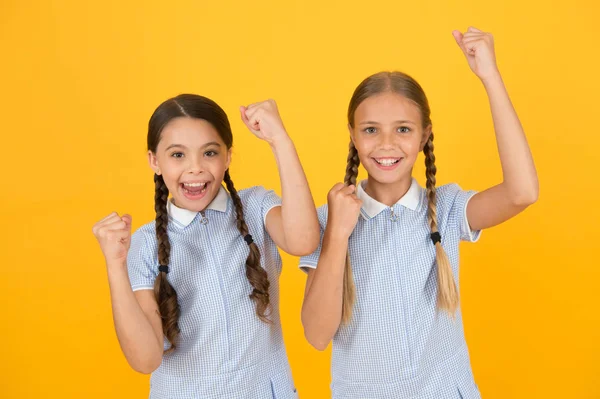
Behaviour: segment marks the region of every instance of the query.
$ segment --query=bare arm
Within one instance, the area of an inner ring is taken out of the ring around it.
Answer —
[[[469,202],[467,208],[467,217],[472,228],[478,230],[491,227],[501,223],[515,216],[537,200],[539,189],[537,174],[529,146],[524,132],[496,65],[492,35],[470,27],[464,35],[457,31],[453,32],[455,39],[465,55],[472,70],[482,81],[489,99],[503,175],[503,182],[477,194]]]
[[[305,335],[308,342],[318,350],[325,350],[337,331],[341,322],[344,269],[348,243],[348,238],[333,234],[330,229],[326,229],[324,236],[322,251],[316,269],[309,269],[306,285],[301,317]]]
[[[95,224],[93,231],[100,245],[106,261],[115,329],[122,350],[128,362],[134,370],[143,373],[151,373],[161,365],[163,350],[163,340],[162,325],[156,301],[152,290],[139,291],[134,293],[131,287],[127,269],[127,254],[131,241],[131,219],[129,215],[120,216],[114,212]]]
[[[253,134],[269,143],[275,156],[279,172],[282,190],[282,206],[275,208],[268,213],[266,221],[266,229],[276,244],[286,252],[296,256],[311,254],[317,247],[319,242],[319,226],[314,203],[307,180],[294,145],[287,133],[280,118],[276,103],[272,99],[263,102],[249,105],[247,108],[241,107],[242,120]]]
[[[288,253],[297,256],[307,255],[313,252],[318,245],[319,237],[319,226],[314,202],[306,178],[292,140],[287,138],[273,144],[272,148],[276,158],[279,171],[282,190],[282,206],[275,208],[267,215],[266,226],[268,232],[278,246]]]
[[[362,203],[354,193],[355,187],[338,183],[333,187],[328,196],[328,222],[324,232],[322,248],[316,269],[309,270],[301,316],[306,340],[318,350],[324,350],[328,345],[339,328],[342,316],[343,294],[343,286],[345,263],[348,250],[348,240],[356,224]]]
[[[163,336],[161,319],[158,312],[158,306],[156,302],[153,290],[143,290],[132,292],[127,272],[126,266],[120,264],[119,267],[109,268],[108,274],[114,323],[116,332],[122,351],[131,367],[140,373],[149,374],[158,368],[162,362],[163,348]]]
[[[499,73],[495,78],[484,83],[489,98],[496,134],[497,143],[503,174],[503,182],[475,195],[469,202],[467,209],[467,217],[472,228],[478,230],[491,227],[501,223],[515,216],[537,200],[539,188],[537,174],[527,140],[517,115],[513,107]]]

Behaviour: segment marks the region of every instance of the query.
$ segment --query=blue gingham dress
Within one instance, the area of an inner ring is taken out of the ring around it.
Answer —
[[[255,303],[249,298],[252,288],[245,275],[245,263],[250,249],[236,227],[235,207],[226,190],[222,188],[205,213],[205,221],[201,214],[176,207],[169,201],[169,217],[168,234],[171,244],[171,250],[168,279],[176,291],[181,310],[179,325],[181,330],[178,348],[174,352],[164,355],[162,364],[151,376],[150,399],[187,398],[293,399],[297,398],[283,341],[279,315],[279,287],[278,280],[281,270],[281,259],[275,244],[264,227],[267,212],[282,202],[276,194],[261,187],[255,187],[239,191],[250,233],[261,251],[261,264],[268,273],[270,282],[270,298],[273,309],[271,326],[259,320],[255,312]],[[128,259],[129,278],[133,290],[152,289],[158,270],[157,244],[154,221],[143,226],[133,234]],[[165,349],[170,346],[165,338]]]
[[[340,326],[333,340],[331,369],[332,375],[331,391],[333,399],[373,399],[378,398],[401,399],[479,399],[480,395],[471,371],[469,355],[464,335],[461,310],[457,311],[455,320],[436,309],[437,280],[435,262],[435,248],[430,239],[430,230],[427,220],[427,195],[414,179],[407,194],[391,207],[377,202],[364,191],[365,180],[358,185],[357,194],[363,201],[361,216],[349,240],[349,249],[356,289],[356,301],[350,324]],[[443,246],[451,262],[456,281],[458,281],[459,240],[476,241],[480,232],[471,232],[466,215],[466,205],[474,192],[465,192],[453,184],[439,187],[437,191],[438,223]],[[301,258],[300,265],[303,269],[317,267],[321,248],[311,255]],[[327,223],[327,205],[319,208],[318,213],[322,235]]]

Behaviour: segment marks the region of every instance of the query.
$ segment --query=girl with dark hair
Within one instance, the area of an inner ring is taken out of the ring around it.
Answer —
[[[282,337],[279,313],[278,277],[281,271],[281,260],[277,247],[295,256],[310,254],[318,246],[319,228],[313,200],[294,146],[283,125],[275,102],[271,100],[240,108],[242,119],[251,132],[271,145],[280,172],[282,200],[273,192],[257,186],[237,192],[229,172],[233,137],[227,115],[214,101],[201,96],[184,94],[163,102],[150,117],[147,139],[149,162],[154,172],[156,221],[143,226],[131,236],[131,216],[113,213],[96,224],[93,229],[106,259],[116,332],[123,352],[131,367],[142,373],[152,373],[150,398],[268,398],[285,399],[297,397]]]

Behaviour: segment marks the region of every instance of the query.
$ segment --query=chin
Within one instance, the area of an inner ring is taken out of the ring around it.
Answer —
[[[393,184],[402,181],[403,176],[395,171],[393,173],[384,171],[378,170],[371,171],[367,170],[368,175],[370,179],[380,184]]]
[[[372,176],[370,177],[376,182],[380,184],[396,184],[402,181],[403,180],[399,177],[395,178],[390,178],[388,177],[384,178],[380,178]]]
[[[182,208],[194,212],[199,212],[205,209],[209,205],[212,200],[213,196],[208,195],[203,198],[199,200],[192,200],[188,199],[181,195],[178,195],[173,197],[175,205],[180,208]]]

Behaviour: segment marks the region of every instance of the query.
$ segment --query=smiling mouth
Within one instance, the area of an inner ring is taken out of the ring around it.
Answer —
[[[185,194],[192,196],[196,196],[204,194],[209,184],[208,182],[197,182],[195,183],[181,183],[180,186]]]
[[[376,163],[382,166],[392,166],[398,163],[403,158],[372,158]]]

